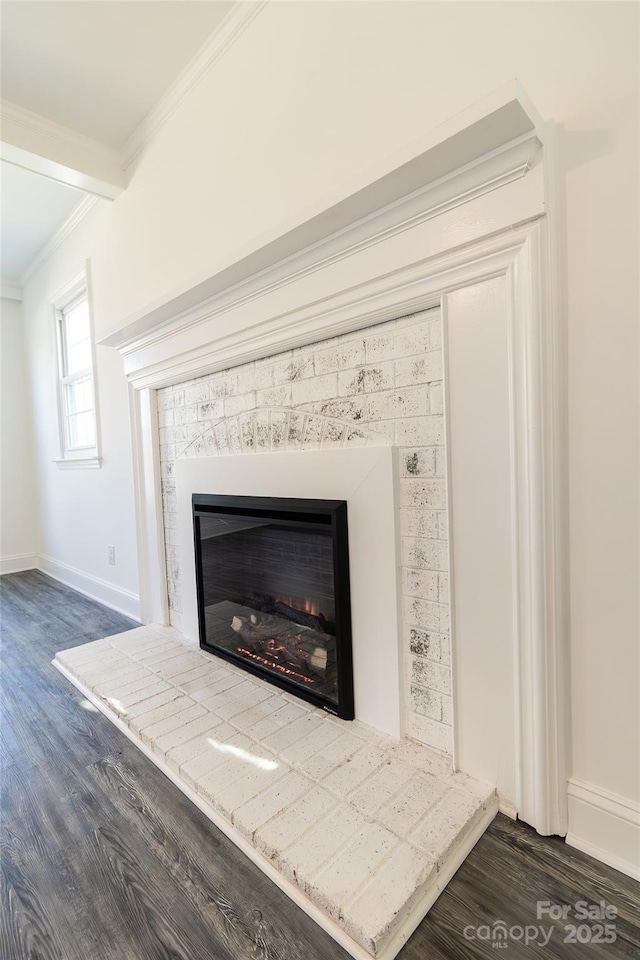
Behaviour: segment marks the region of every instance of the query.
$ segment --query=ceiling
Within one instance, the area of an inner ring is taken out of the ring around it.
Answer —
[[[119,151],[235,5],[219,0],[21,0],[1,0],[0,91],[3,99]],[[2,281],[17,284],[27,267],[84,196],[82,192],[2,161],[0,168],[1,211],[0,258]]]

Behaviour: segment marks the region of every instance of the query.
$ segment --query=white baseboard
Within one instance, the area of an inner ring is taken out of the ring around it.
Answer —
[[[566,839],[567,843],[635,879],[640,880],[640,803],[613,793],[588,782],[573,778],[568,783],[569,829]]]
[[[518,819],[518,811],[515,802],[507,798],[500,794],[498,794],[499,806],[499,812],[505,815],[514,821]]]
[[[38,557],[35,555],[23,554],[0,557],[0,575],[19,572],[36,568],[38,565]]]
[[[49,557],[40,555],[35,566],[44,573],[90,598],[136,621],[140,621],[140,599],[139,595],[94,576],[86,573],[72,566]]]

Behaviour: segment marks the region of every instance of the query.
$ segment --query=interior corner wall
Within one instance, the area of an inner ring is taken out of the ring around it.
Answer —
[[[105,466],[93,476],[56,473],[51,457],[50,339],[44,317],[46,296],[84,256],[92,256],[97,334],[107,334],[187,289],[307,215],[324,198],[336,201],[347,182],[352,191],[367,181],[367,169],[406,145],[517,76],[541,114],[558,125],[561,188],[566,198],[566,240],[559,266],[566,292],[569,491],[572,723],[572,776],[605,816],[613,796],[622,799],[616,808],[634,836],[640,838],[640,726],[638,719],[638,348],[638,6],[626,3],[399,3],[268,3],[238,40],[188,94],[137,162],[126,191],[111,205],[92,212],[93,234],[85,222],[27,286],[24,309],[34,356],[29,362],[36,415],[43,545],[72,564],[137,591],[133,545],[133,505],[124,384],[114,355],[98,351]],[[581,843],[606,851],[612,844],[594,820],[573,818]],[[124,566],[105,567],[106,542],[115,542]],[[98,511],[83,502],[94,484],[100,495]]]
[[[9,573],[32,568],[36,565],[36,540],[35,492],[33,480],[32,449],[25,362],[21,302],[2,298],[0,309],[0,354],[1,360],[0,383],[0,438],[1,442],[0,469],[0,573]]]

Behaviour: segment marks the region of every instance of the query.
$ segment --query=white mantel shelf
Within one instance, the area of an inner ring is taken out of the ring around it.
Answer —
[[[287,222],[216,264],[207,277],[195,277],[187,290],[173,291],[99,340],[102,345],[115,347],[125,356],[125,371],[134,381],[149,359],[147,348],[166,340],[229,306],[239,298],[262,291],[326,264],[328,259],[342,258],[396,231],[402,231],[420,219],[431,218],[527,174],[542,143],[545,126],[517,80],[507,85],[360,175],[357,182],[344,183],[336,195],[319,199],[293,221]],[[169,382],[176,382],[182,374],[178,370]]]

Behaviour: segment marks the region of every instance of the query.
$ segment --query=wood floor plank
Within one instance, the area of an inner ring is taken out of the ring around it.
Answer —
[[[86,701],[49,663],[57,650],[132,628],[135,623],[35,571],[0,577],[1,684],[0,709],[1,829],[0,960],[347,960],[347,954],[283,895],[136,747]],[[464,934],[502,919],[508,928],[536,924],[537,900],[574,904],[579,898],[596,903],[602,899],[619,909],[615,944],[566,944],[557,930],[545,948],[511,939],[504,954],[509,960],[573,960],[637,960],[640,956],[640,885],[554,838],[539,837],[531,828],[498,816],[399,955],[399,960],[486,960],[499,954],[491,943]]]

